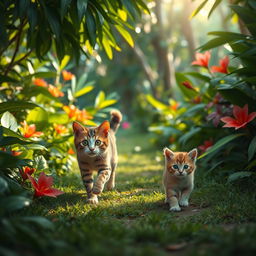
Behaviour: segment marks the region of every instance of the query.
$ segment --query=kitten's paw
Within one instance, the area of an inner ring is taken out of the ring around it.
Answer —
[[[89,204],[98,204],[98,200],[97,196],[93,196],[95,197],[92,197],[87,200]]]
[[[107,184],[106,189],[108,191],[110,191],[114,189],[115,185],[113,184]]]
[[[103,190],[103,188],[98,187],[94,187],[92,191],[93,193],[97,195],[101,193]]]
[[[178,211],[182,211],[181,210],[180,206],[177,205],[175,206],[170,207],[169,211],[174,211],[174,212]]]
[[[179,203],[180,206],[184,206],[185,207],[189,206],[189,204],[188,200],[181,200]]]

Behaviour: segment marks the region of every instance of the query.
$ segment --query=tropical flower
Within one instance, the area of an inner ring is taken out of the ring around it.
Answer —
[[[206,53],[196,53],[195,58],[197,59],[190,64],[195,65],[201,66],[207,68],[208,68],[209,62],[211,55],[209,51],[204,52]]]
[[[216,72],[223,73],[227,74],[228,72],[228,68],[227,70],[229,62],[229,57],[227,56],[222,59],[220,59],[219,64],[219,66],[212,66],[211,68],[211,72],[215,73]]]
[[[48,91],[55,97],[63,97],[64,95],[65,94],[56,87],[50,84],[49,83]]]
[[[14,156],[18,156],[22,154],[22,152],[18,151],[11,150],[11,154]]]
[[[198,146],[198,148],[203,152],[207,151],[208,150],[213,146],[213,142],[211,138],[210,140],[205,140],[202,145]]]
[[[171,104],[170,105],[170,109],[176,111],[179,105],[179,103],[175,101]]]
[[[58,135],[59,134],[64,134],[68,133],[68,128],[65,127],[65,126],[58,124],[54,124],[54,128]]]
[[[130,127],[130,123],[126,121],[124,121],[121,126],[122,126],[123,129],[129,129]]]
[[[195,90],[195,89],[192,84],[188,81],[184,81],[183,83],[182,81],[182,85],[189,89],[194,90]]]
[[[73,76],[74,78],[74,74],[72,74],[72,73],[65,70],[63,70],[62,73],[63,79],[66,81],[72,80]]]
[[[73,105],[69,105],[71,106],[63,106],[63,110],[68,114],[69,118],[77,117],[77,116],[80,111],[80,110]]]
[[[94,119],[93,118],[85,109],[81,111],[81,110],[78,109],[78,112],[76,118],[77,121],[84,123],[88,120]]]
[[[248,114],[248,104],[247,104],[242,108],[241,108],[238,106],[234,105],[233,110],[233,115],[235,118],[230,117],[228,116],[221,118],[221,121],[225,123],[227,123],[222,127],[234,127],[236,130],[244,127],[256,117],[256,112],[251,112],[253,113]]]
[[[44,133],[37,131],[36,130],[36,125],[34,124],[28,125],[26,121],[25,121],[21,123],[23,127],[21,127],[22,133],[23,131],[23,136],[26,138],[34,137],[38,137],[42,135]]]
[[[35,168],[31,168],[27,166],[25,167],[24,167],[21,169],[19,169],[21,175],[23,180],[26,181],[24,180],[28,179],[28,175],[32,175],[36,170]]]
[[[37,78],[33,80],[33,84],[41,87],[48,87],[48,83],[43,79],[39,78]]]
[[[72,149],[74,148],[70,148],[67,153],[73,155],[71,154],[75,154],[74,150]]]
[[[28,174],[27,175],[35,191],[34,192],[34,197],[39,197],[44,196],[55,197],[64,193],[64,192],[54,188],[52,188],[53,182],[53,177],[47,177],[44,172],[41,172],[39,176],[37,183],[36,180]]]

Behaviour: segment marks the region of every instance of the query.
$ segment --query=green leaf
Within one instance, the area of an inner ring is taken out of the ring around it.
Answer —
[[[233,134],[225,137],[216,142],[212,147],[198,158],[199,159],[200,159],[213,152],[220,149],[220,148],[228,143],[233,140],[241,136],[242,136],[246,135],[242,133],[238,134]]]
[[[38,129],[40,130],[46,126],[48,122],[48,115],[47,111],[46,111],[41,108],[36,108],[30,111],[29,112],[26,119],[27,123],[31,123],[36,124],[37,128]]]
[[[117,101],[118,100],[112,99],[108,100],[106,100],[101,103],[98,107],[100,109],[102,109],[111,105],[115,104]]]
[[[61,19],[63,19],[65,15],[72,0],[61,0],[60,3],[60,7]]]
[[[86,11],[87,7],[88,0],[77,0],[77,10],[79,22],[81,22],[82,19]]]
[[[60,113],[48,113],[48,122],[50,123],[63,124],[67,124],[69,122],[69,118],[68,115],[63,113],[64,114]]]
[[[102,104],[101,103],[105,101],[105,93],[102,91],[100,91],[97,96],[95,100],[95,108],[100,108],[98,107]]]
[[[40,107],[39,106],[33,103],[32,103],[25,101],[7,101],[9,102],[4,102],[0,103],[0,114],[6,112],[6,111],[13,112],[20,112],[21,110],[32,109],[38,107]]]
[[[40,227],[40,228],[47,229],[52,229],[54,226],[52,222],[47,219],[43,217],[37,216],[26,216],[21,219],[25,222],[30,222],[34,225],[32,226],[36,225]]]
[[[189,131],[187,132],[179,138],[179,142],[184,145],[185,145],[188,140],[196,134],[200,132],[201,130],[201,128],[199,127],[194,127]]]
[[[96,34],[97,36],[96,29],[97,29],[96,26],[96,22],[94,17],[90,9],[87,9],[86,14],[86,25],[88,32],[89,36],[89,40],[92,47],[94,47],[96,42]]]
[[[209,0],[204,0],[193,12],[191,15],[191,18],[195,17],[201,10],[205,5],[208,1]]]
[[[210,17],[213,12],[218,6],[222,1],[223,0],[216,0],[213,5],[208,15],[208,18],[210,18]]]
[[[112,59],[113,58],[113,54],[112,49],[109,43],[109,40],[104,36],[102,40],[102,44],[105,51],[109,59]]]
[[[79,97],[88,93],[94,89],[94,86],[90,85],[88,85],[86,86],[80,90],[76,92],[75,92],[74,96],[75,98]]]
[[[1,118],[1,124],[2,126],[10,129],[16,132],[18,128],[18,125],[16,119],[11,113],[7,111],[7,112],[4,113]]]
[[[49,168],[47,162],[44,157],[45,156],[40,155],[36,157],[35,157],[33,162],[33,164],[34,162],[33,167],[40,171],[44,171],[48,169]]]
[[[0,178],[0,194],[1,194],[5,191],[6,191],[8,187],[8,182],[7,184],[6,180],[1,177]]]
[[[0,151],[0,171],[1,173],[4,169],[9,168],[16,168],[18,165],[20,161],[20,159],[5,152]]]
[[[65,68],[68,63],[70,59],[70,56],[69,55],[65,55],[60,64],[59,71],[61,71]]]
[[[127,42],[131,47],[134,47],[134,42],[131,35],[130,34],[130,33],[121,26],[119,25],[115,25],[115,26],[118,31]]]
[[[30,150],[30,149],[33,150],[43,150],[48,151],[48,149],[42,145],[40,144],[29,144],[24,146],[26,147],[26,148]]]
[[[26,145],[31,144],[31,141],[22,140],[16,137],[15,137],[5,136],[7,137],[2,137],[0,140],[0,146],[3,147],[4,147],[16,144],[22,145]]]
[[[146,95],[146,98],[149,103],[158,110],[163,110],[161,111],[168,109],[168,106],[159,101],[155,99],[150,95],[148,95],[150,94]]]
[[[0,203],[1,206],[4,206],[3,209],[4,210],[7,212],[12,212],[23,208],[30,205],[31,202],[32,201],[27,198],[22,196],[9,196],[1,198]]]
[[[230,175],[229,174],[228,181],[228,182],[232,182],[242,178],[248,177],[252,175],[253,173],[254,172],[244,171],[238,171],[240,172],[236,172]]]
[[[249,146],[248,151],[248,161],[251,161],[256,152],[256,135],[252,140]]]

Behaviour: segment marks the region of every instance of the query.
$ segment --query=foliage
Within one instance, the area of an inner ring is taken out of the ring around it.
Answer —
[[[256,12],[255,5],[249,0],[244,6],[236,5],[230,7],[239,17],[244,23],[249,32],[248,35],[224,31],[210,32],[210,34],[216,37],[200,47],[200,49],[205,51],[226,44],[230,46],[229,55],[240,61],[242,67],[236,67],[228,66],[228,58],[226,57],[220,60],[219,66],[210,67],[210,61],[205,62],[204,56],[210,52],[201,55],[197,55],[197,60],[192,63],[201,66],[200,73],[196,72],[176,73],[176,80],[185,101],[177,102],[180,106],[175,110],[173,110],[171,104],[164,104],[154,99],[150,96],[147,97],[150,104],[157,110],[158,116],[155,122],[151,125],[150,130],[160,135],[162,139],[158,139],[162,145],[168,141],[170,146],[174,149],[181,150],[187,150],[194,146],[201,148],[201,165],[206,169],[215,171],[225,175],[229,175],[229,181],[232,182],[240,178],[250,177],[250,179],[254,177],[256,164],[254,159],[255,151],[255,120],[253,117],[247,125],[246,120],[249,120],[248,112],[246,112],[246,103],[249,107],[249,114],[255,115],[254,111],[256,111],[255,104],[256,97],[255,80],[255,71],[253,67],[256,59],[254,50],[256,41],[256,34],[252,27],[256,22],[255,18]],[[244,118],[236,124],[226,124],[227,127],[237,127],[237,132],[232,128],[227,129],[222,127],[220,120],[235,120],[227,116],[232,116],[232,109],[235,117],[240,112],[240,116]],[[207,147],[203,146],[209,141],[213,142]],[[244,111],[235,105],[243,107]],[[221,1],[216,1],[215,4],[219,3]]]

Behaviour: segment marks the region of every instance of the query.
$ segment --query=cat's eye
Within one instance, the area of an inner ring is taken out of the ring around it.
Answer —
[[[188,169],[190,167],[188,165],[184,165],[184,169]]]
[[[96,140],[95,143],[96,146],[98,146],[102,143],[101,142],[100,140]]]
[[[173,169],[179,170],[177,169],[179,169],[178,165],[174,164],[176,165],[173,165]]]
[[[88,142],[89,141],[85,140],[81,142],[81,145],[84,146],[88,146]]]

